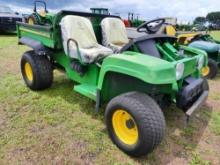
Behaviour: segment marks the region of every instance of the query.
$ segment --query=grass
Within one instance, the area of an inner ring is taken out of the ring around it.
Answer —
[[[188,164],[191,165],[210,165],[212,164],[208,161],[203,160],[199,154],[197,153],[193,153],[193,157],[190,163]]]
[[[220,40],[220,31],[213,31],[210,33],[215,39]]]
[[[211,128],[214,133],[219,136],[220,136],[220,113],[213,113],[212,116],[213,119],[211,123]]]
[[[184,128],[184,114],[173,105],[165,111],[167,123],[167,133],[165,138],[161,145],[152,153],[147,156],[137,159],[131,158],[119,150],[111,141],[108,136],[104,122],[103,111],[97,114],[94,110],[95,103],[77,93],[73,92],[73,87],[74,83],[68,80],[65,75],[55,71],[55,76],[53,86],[49,89],[39,92],[35,92],[31,91],[25,86],[21,76],[19,63],[21,55],[29,48],[22,46],[18,46],[16,37],[12,35],[2,35],[0,38],[0,164],[110,164],[115,165],[128,164],[148,164],[152,165],[157,164],[166,164],[170,163],[177,164],[220,164],[219,156],[220,152],[219,142],[220,140],[220,122],[220,103],[219,92],[220,84],[220,76],[216,79],[210,81],[211,90],[209,99],[206,105],[201,108],[192,119],[188,128]]]

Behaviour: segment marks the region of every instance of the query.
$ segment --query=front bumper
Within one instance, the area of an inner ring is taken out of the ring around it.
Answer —
[[[196,110],[200,107],[202,106],[202,105],[206,100],[208,98],[209,88],[207,80],[205,79],[199,78],[201,79],[197,79],[190,77],[185,80],[184,81],[183,85],[184,85],[182,89],[177,93],[176,98],[176,103],[178,108],[182,109],[185,113],[187,117],[190,117],[193,113]]]
[[[194,111],[200,107],[201,107],[208,97],[208,93],[210,93],[208,91],[204,91],[202,94],[192,106],[185,112],[186,114],[186,116],[190,117],[193,113]]]

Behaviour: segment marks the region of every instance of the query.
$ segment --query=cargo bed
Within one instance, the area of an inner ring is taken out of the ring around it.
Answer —
[[[25,23],[17,22],[17,31],[19,39],[25,37],[29,37],[37,41],[38,41],[44,45],[50,48],[55,48],[55,41],[54,37],[53,28],[50,26],[32,25],[27,24]]]

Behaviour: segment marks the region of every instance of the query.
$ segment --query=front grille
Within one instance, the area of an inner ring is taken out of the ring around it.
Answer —
[[[16,24],[17,20],[18,21],[22,22],[22,19],[20,18],[7,17],[3,17],[2,19],[1,17],[1,23],[6,24]]]

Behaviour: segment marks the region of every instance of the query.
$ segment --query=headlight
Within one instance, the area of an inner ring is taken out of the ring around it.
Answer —
[[[184,73],[184,64],[182,63],[178,63],[176,66],[176,79],[179,80],[181,79]]]
[[[201,70],[205,62],[204,56],[200,57],[198,60],[197,67],[200,71]]]

